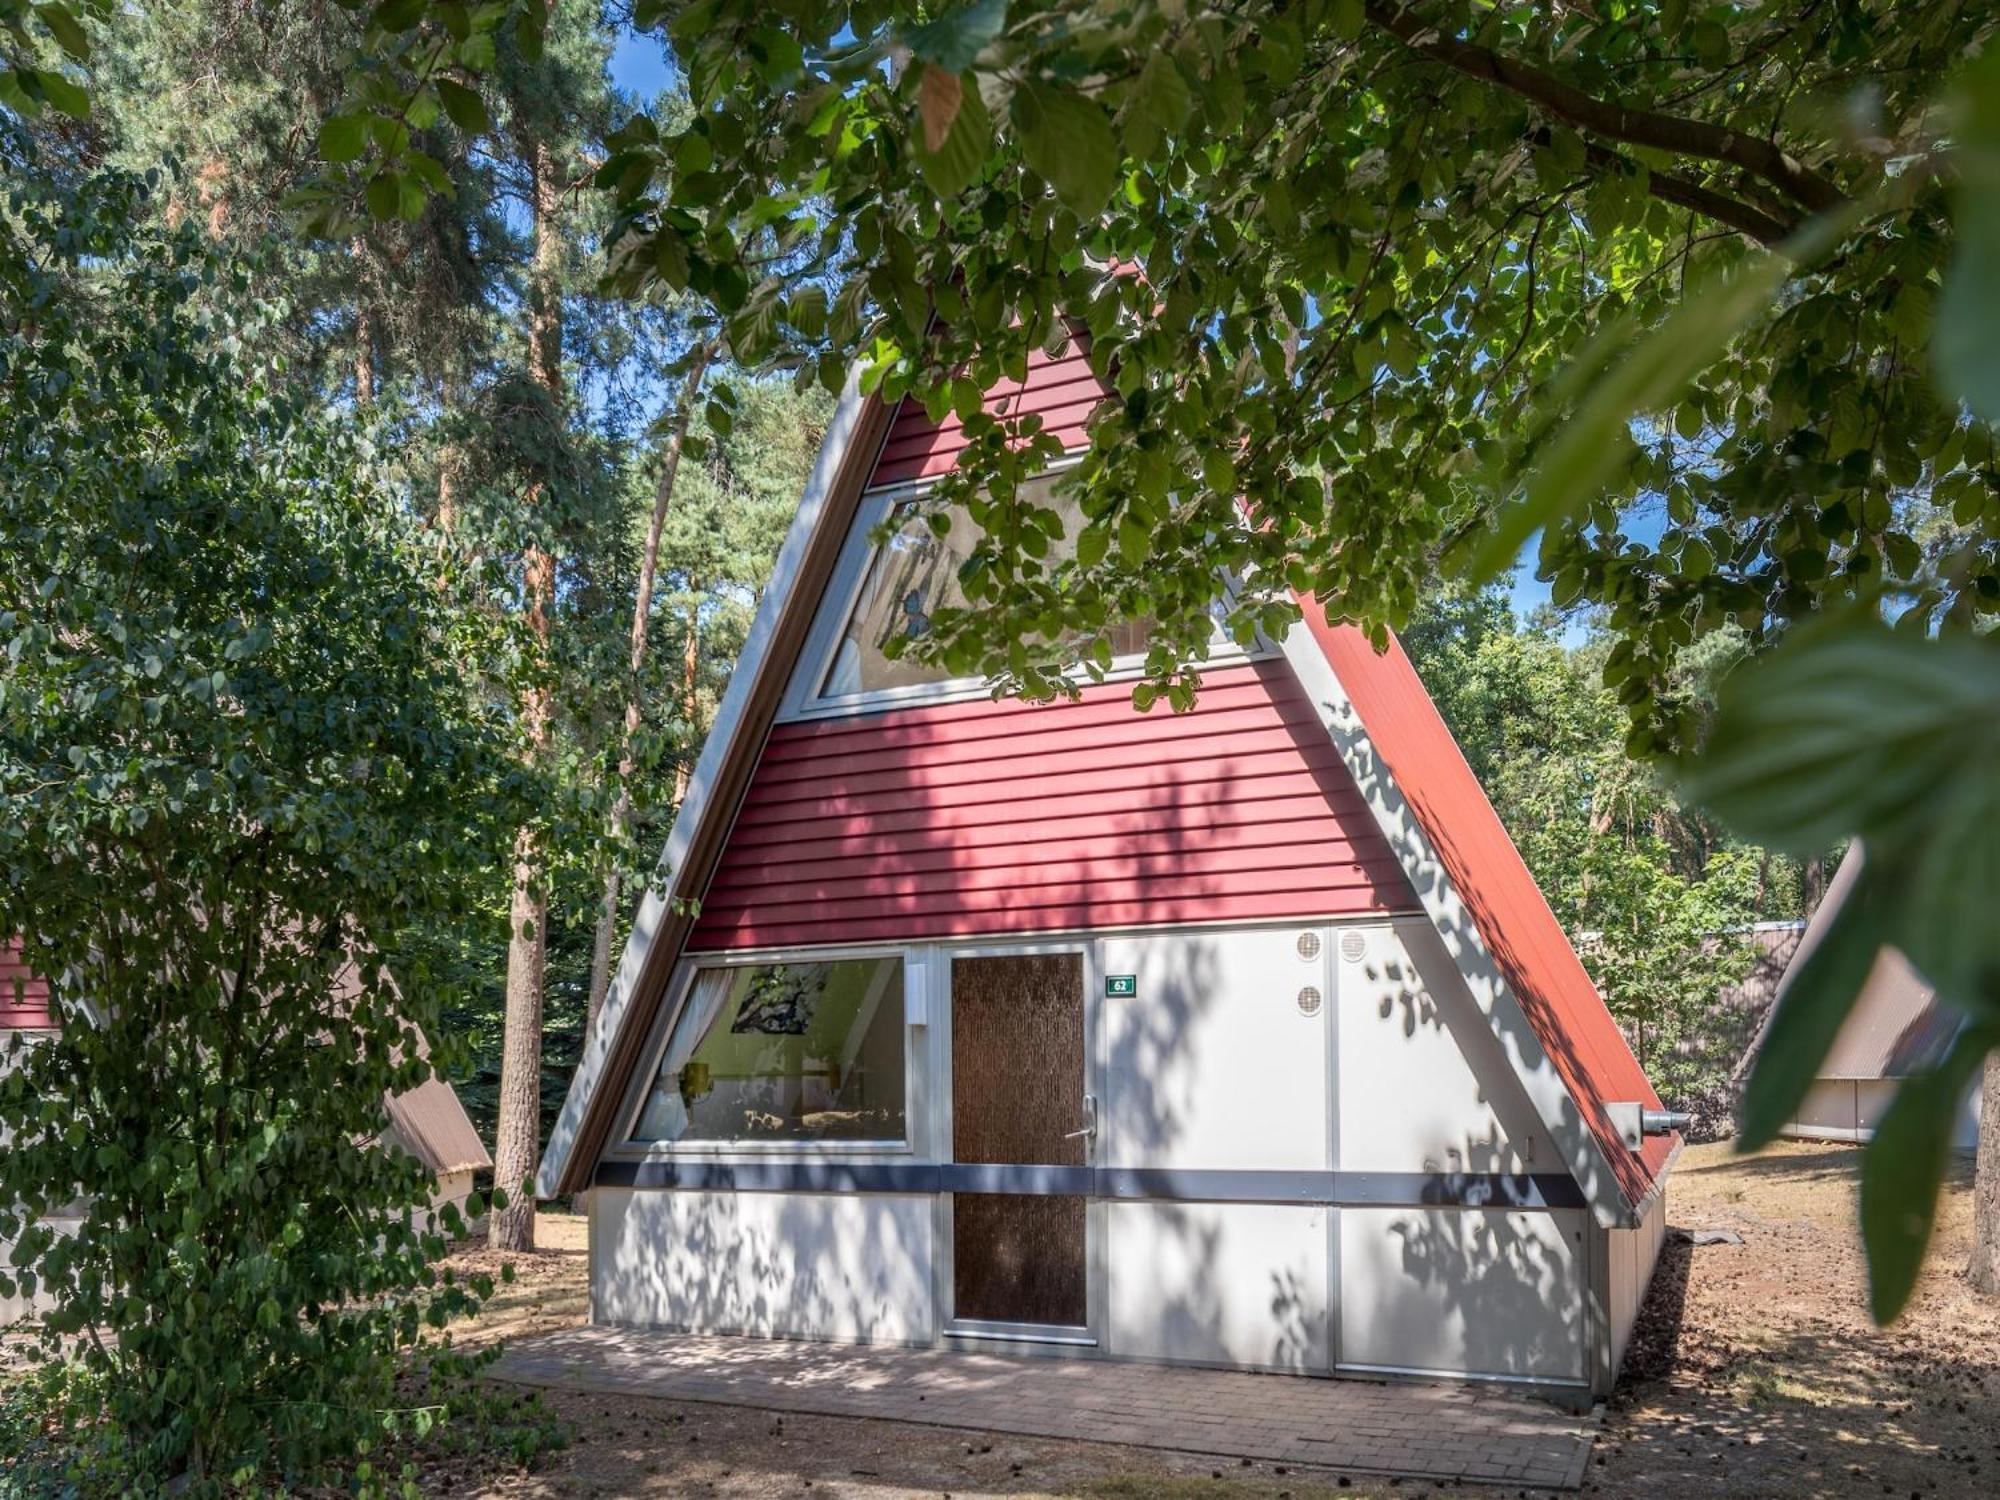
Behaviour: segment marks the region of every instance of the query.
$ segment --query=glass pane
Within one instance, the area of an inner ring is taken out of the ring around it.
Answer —
[[[1073,954],[959,958],[952,965],[953,1157],[956,1162],[1072,1166],[1086,1165],[1086,1138],[1072,1134],[1084,1126],[1084,1044],[1082,958]]]
[[[884,650],[891,640],[923,635],[938,608],[963,608],[966,602],[957,576],[982,536],[963,507],[950,507],[951,528],[945,537],[935,535],[927,516],[915,503],[902,507],[903,525],[872,556],[857,599],[820,690],[821,697],[838,697],[948,679],[946,669],[906,657],[892,660]],[[1081,515],[1073,499],[1055,500],[1050,494],[1059,476],[1050,473],[1020,485],[1021,501],[1057,511],[1064,525],[1065,540],[1051,548],[1051,559],[1066,558],[1081,527]],[[1137,655],[1146,650],[1148,629],[1145,621],[1128,621],[1113,628],[1110,639],[1115,656]]]
[[[1086,1122],[1083,968],[1080,954],[958,958],[952,968],[953,1156],[960,1163],[1081,1166],[1088,1162],[1087,1141],[1079,1132]],[[957,1193],[953,1198],[954,1315],[960,1319],[1079,1327],[1087,1322],[1085,1200],[1079,1196]]]
[[[635,1131],[639,1141],[700,1141],[813,1140],[902,1142],[906,1135],[903,966],[900,956],[708,969],[699,972]]]
[[[1078,1327],[1087,1325],[1086,1238],[1085,1200],[1080,1197],[961,1194],[953,1196],[954,1317],[964,1320]]]

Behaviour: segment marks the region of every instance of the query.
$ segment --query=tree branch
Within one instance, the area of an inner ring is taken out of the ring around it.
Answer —
[[[1648,168],[1648,191],[1654,197],[1692,210],[1729,227],[1769,247],[1785,239],[1794,228],[1755,207],[1676,174]],[[1624,169],[1633,165],[1628,159],[1599,145],[1586,144],[1586,155],[1590,164],[1601,169]]]
[[[1710,122],[1627,107],[1595,97],[1538,68],[1446,34],[1439,27],[1386,0],[1367,0],[1364,10],[1370,23],[1396,37],[1411,49],[1457,71],[1528,99],[1580,130],[1622,143],[1735,165],[1774,186],[1798,204],[1815,213],[1844,206],[1848,199],[1833,182],[1801,164],[1776,144]]]

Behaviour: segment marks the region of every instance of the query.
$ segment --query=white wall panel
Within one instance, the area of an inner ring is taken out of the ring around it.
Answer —
[[[1794,1125],[1798,1132],[1808,1136],[1822,1131],[1837,1139],[1852,1139],[1860,1126],[1856,1086],[1853,1080],[1818,1080],[1808,1090],[1797,1109]]]
[[[933,1336],[932,1293],[933,1216],[930,1196],[644,1191],[599,1187],[591,1193],[593,1319],[599,1322],[722,1332],[895,1343],[929,1342]]]
[[[1426,921],[1333,928],[1338,1006],[1337,1055],[1340,1169],[1350,1171],[1502,1172],[1563,1170],[1485,1018],[1478,1011],[1436,933]],[[1346,957],[1357,938],[1364,948],[1359,958]]]
[[[1323,1372],[1328,1368],[1328,1210],[1303,1206],[1137,1203],[1108,1204],[1106,1218],[1110,1265],[1107,1352],[1119,1357],[1224,1364],[1288,1371]]]
[[[1340,1358],[1342,1365],[1578,1381],[1584,1380],[1584,1211],[1530,1212],[1444,1209],[1343,1209],[1339,1216]]]
[[[1181,932],[1106,939],[1102,946],[1103,973],[1136,975],[1135,996],[1104,999],[1105,1083],[1098,1161],[1112,1166],[1284,1170],[1322,1169],[1328,1166],[1326,928],[1303,924],[1232,932]],[[1300,959],[1296,943],[1302,930],[1316,934],[1323,950],[1310,961]],[[1323,996],[1316,1014],[1302,1015],[1297,996],[1308,985]]]

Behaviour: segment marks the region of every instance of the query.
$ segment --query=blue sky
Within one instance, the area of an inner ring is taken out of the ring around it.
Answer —
[[[669,75],[664,48],[655,36],[639,35],[627,30],[620,35],[611,59],[610,72],[614,84],[623,91],[642,99],[651,99],[666,86]]]

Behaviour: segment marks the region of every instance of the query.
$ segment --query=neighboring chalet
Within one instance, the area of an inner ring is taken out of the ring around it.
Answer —
[[[1800,1140],[1867,1141],[1903,1079],[1934,1068],[1944,1058],[1963,1021],[1898,950],[1884,948],[1785,1134]],[[1837,918],[1839,909],[1859,875],[1862,859],[1858,844],[1847,853],[1792,953],[1785,977],[1787,982]],[[1981,1092],[1974,1086],[1960,1108],[1953,1146],[1967,1152],[1977,1149]]]
[[[383,1098],[385,1125],[377,1140],[411,1154],[433,1174],[437,1182],[430,1206],[432,1214],[451,1203],[463,1210],[477,1172],[491,1168],[491,1159],[456,1094],[445,1080],[434,1077],[413,1089]],[[7,1046],[13,1035],[54,1036],[57,1026],[47,982],[25,968],[16,942],[0,942],[0,1071],[7,1069]],[[0,1297],[0,1328],[45,1304],[27,1299]],[[73,1231],[86,1208],[81,1203],[67,1213],[44,1221],[61,1232]],[[0,1265],[10,1264],[12,1244],[0,1239]]]
[[[1677,1146],[1653,1092],[1399,646],[1380,654],[1309,600],[1290,635],[1244,652],[1218,641],[1194,711],[1135,713],[1129,695],[1144,630],[1129,630],[1115,679],[1058,704],[1005,701],[882,648],[954,599],[968,521],[940,540],[913,519],[879,550],[870,541],[956,461],[960,426],[850,392],[841,404],[760,608],[545,1156],[538,1189],[547,1196],[590,1190],[592,1317],[602,1323],[969,1349],[1016,1349],[1293,1372],[1496,1377],[1580,1402],[1610,1389],[1663,1234],[1665,1178]],[[1011,414],[1039,413],[1072,450],[1104,389],[1074,346],[988,397]]]

